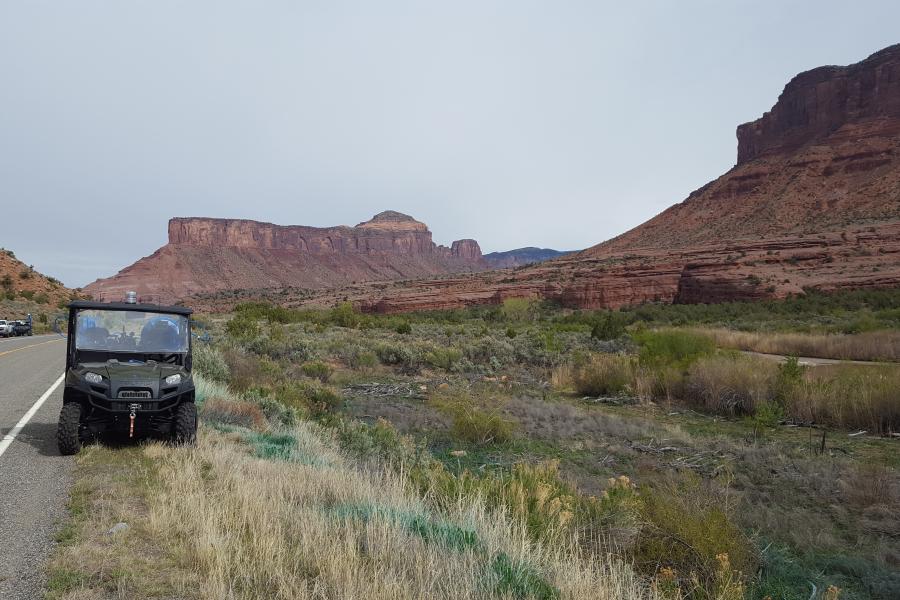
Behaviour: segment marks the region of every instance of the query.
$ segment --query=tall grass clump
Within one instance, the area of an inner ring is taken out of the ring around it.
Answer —
[[[900,361],[900,331],[891,330],[862,332],[853,334],[835,333],[828,334],[747,332],[714,328],[712,329],[692,329],[696,334],[709,337],[719,347],[774,354],[849,360]]]
[[[772,400],[777,373],[777,365],[764,359],[729,355],[715,355],[700,358],[689,367],[687,378],[686,392],[689,400],[710,412],[732,415],[750,415],[755,413],[758,408]]]
[[[797,421],[818,423],[836,427],[866,429],[872,433],[883,434],[900,431],[900,368],[887,366],[831,365],[809,369],[802,378],[787,394],[786,407],[789,415]]]
[[[632,380],[635,368],[634,361],[630,356],[618,354],[594,354],[575,365],[572,374],[572,380],[577,393],[588,396],[601,396],[622,394],[632,389]]]

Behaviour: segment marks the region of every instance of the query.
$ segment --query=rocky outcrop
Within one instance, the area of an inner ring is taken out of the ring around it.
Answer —
[[[172,218],[168,224],[169,241],[167,245],[108,279],[101,279],[87,286],[86,291],[95,296],[118,297],[128,290],[166,302],[180,300],[192,294],[222,292],[244,289],[321,289],[360,282],[415,278],[486,269],[478,243],[473,240],[459,240],[448,247],[436,245],[426,225],[402,213],[386,211],[354,227],[343,226],[323,228],[300,226],[284,226],[248,220],[201,218]]]
[[[778,298],[811,288],[830,289],[900,286],[900,45],[885,49],[850,67],[823,67],[799,75],[789,83],[773,108],[758,120],[738,127],[738,162],[732,170],[692,193],[687,199],[632,230],[582,252],[512,271],[496,271],[373,289],[359,288],[340,292],[366,310],[386,312],[448,308],[497,302],[516,296],[547,298],[573,308],[610,308],[656,301],[693,303]],[[328,293],[293,302],[327,303],[335,301]]]
[[[824,66],[799,74],[787,84],[774,107],[761,118],[738,127],[738,165],[766,155],[785,154],[829,137],[842,137],[855,140],[872,135],[883,136],[888,130],[900,135],[900,44],[885,49],[856,64],[846,67]]]

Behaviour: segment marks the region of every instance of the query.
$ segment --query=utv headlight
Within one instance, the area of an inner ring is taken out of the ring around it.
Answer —
[[[167,376],[164,381],[166,385],[176,385],[181,383],[182,378],[180,374],[172,374],[174,375]]]
[[[89,372],[84,375],[84,379],[88,382],[92,384],[99,384],[103,382],[103,378],[100,374]]]

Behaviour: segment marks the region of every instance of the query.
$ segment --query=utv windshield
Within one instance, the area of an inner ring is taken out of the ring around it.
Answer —
[[[187,353],[189,345],[189,325],[188,318],[182,315],[124,310],[110,310],[86,309],[78,312],[76,322],[75,345],[77,349],[116,352],[165,353]]]

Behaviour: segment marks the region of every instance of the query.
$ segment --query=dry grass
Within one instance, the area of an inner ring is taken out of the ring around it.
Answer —
[[[830,365],[808,370],[800,383],[789,392],[787,409],[790,415],[799,421],[812,422],[841,427],[866,429],[871,433],[883,434],[900,430],[900,368],[889,366]]]
[[[531,541],[523,527],[503,512],[488,511],[480,498],[460,499],[440,512],[415,493],[401,474],[363,467],[343,454],[327,432],[306,421],[288,430],[260,434],[240,428],[225,432],[203,428],[195,450],[155,444],[121,450],[90,448],[78,462],[96,474],[82,496],[86,505],[77,518],[71,542],[59,551],[53,562],[54,598],[130,598],[177,597],[262,599],[283,598],[441,598],[580,598],[589,599],[654,598],[655,594],[618,560],[606,557],[580,557],[575,539],[548,546]],[[122,471],[123,485],[103,485],[102,477],[115,479],[125,457],[141,468]],[[118,520],[129,522],[133,528],[112,538],[104,532]],[[161,574],[151,568],[155,560],[165,569]]]
[[[642,595],[628,571],[611,563],[593,564],[576,560],[561,551],[547,551],[527,542],[523,531],[487,513],[478,502],[460,502],[451,515],[434,517],[420,499],[410,495],[403,481],[392,474],[358,471],[310,425],[305,424],[293,431],[302,455],[314,460],[315,464],[258,460],[221,434],[206,432],[196,452],[171,452],[159,496],[150,513],[151,526],[162,535],[169,533],[184,543],[204,581],[202,597],[209,598],[466,598],[491,597],[498,583],[493,564],[501,554],[559,590],[563,598],[634,598]]]
[[[689,368],[686,398],[711,412],[734,415],[739,414],[753,414],[758,407],[772,398],[777,370],[777,365],[766,359],[724,355],[700,358]]]
[[[693,331],[711,337],[718,347],[774,354],[849,360],[900,361],[900,331],[877,331],[854,334],[759,333],[734,331],[726,329],[694,329]]]

